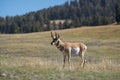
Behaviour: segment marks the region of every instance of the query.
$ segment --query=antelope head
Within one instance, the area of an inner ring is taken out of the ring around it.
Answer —
[[[60,35],[55,32],[55,35],[53,35],[52,31],[51,34],[52,40],[51,45],[56,45],[60,37]]]

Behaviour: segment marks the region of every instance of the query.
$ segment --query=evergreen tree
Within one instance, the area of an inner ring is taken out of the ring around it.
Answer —
[[[59,29],[63,29],[63,25],[60,21],[58,25]]]
[[[7,16],[4,18],[0,17],[0,33],[23,33],[34,32],[50,30],[59,29],[63,29],[76,27],[80,27],[85,25],[89,26],[104,25],[114,23],[115,21],[118,23],[120,23],[120,1],[118,0],[71,0],[64,3],[64,4],[51,7],[34,12],[30,12],[24,15],[18,16],[18,15],[13,17]],[[64,24],[62,23],[55,23],[55,20],[65,20]],[[52,24],[51,21],[54,21]],[[68,22],[71,21],[70,23]]]
[[[120,3],[116,3],[115,9],[116,17],[116,21],[119,25],[120,23]]]

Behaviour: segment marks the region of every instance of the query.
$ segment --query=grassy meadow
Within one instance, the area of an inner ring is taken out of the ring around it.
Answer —
[[[71,64],[72,62],[72,69],[70,70],[69,71],[67,63],[65,69],[62,69],[62,64],[63,58],[62,54],[55,46],[51,46],[51,40],[50,32],[40,32],[36,33],[20,34],[0,34],[0,80],[119,80],[120,78],[120,25],[106,25],[108,26],[104,26],[84,27],[72,29],[60,30],[56,31],[56,32],[60,33],[61,39],[61,40],[65,41],[74,42],[81,42],[85,43],[88,47],[88,49],[86,53],[86,59],[87,61],[85,67],[83,68],[80,67],[81,60],[79,56],[77,57],[72,57]]]

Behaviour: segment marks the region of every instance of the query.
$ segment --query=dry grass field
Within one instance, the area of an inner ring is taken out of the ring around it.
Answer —
[[[50,32],[40,32],[36,33],[20,34],[0,34],[0,80],[119,80],[120,78],[120,25],[106,25],[108,26],[104,26],[84,27],[72,29],[61,30],[55,31],[59,33],[60,33],[61,38],[63,41],[76,42],[81,42],[85,43],[88,47],[87,53],[86,54],[86,58],[87,62],[83,70],[80,66],[81,61],[80,57],[72,57],[72,68],[70,71],[67,64],[64,70],[62,68],[62,61],[63,57],[61,52],[54,46],[51,46],[51,41]]]

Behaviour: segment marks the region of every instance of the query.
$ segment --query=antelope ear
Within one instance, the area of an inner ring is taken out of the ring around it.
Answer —
[[[58,33],[57,38],[60,38],[60,35]]]
[[[51,37],[54,38],[53,35],[52,31],[51,33]]]
[[[60,36],[59,34],[55,32],[55,35],[57,39],[61,37]]]

